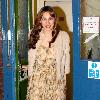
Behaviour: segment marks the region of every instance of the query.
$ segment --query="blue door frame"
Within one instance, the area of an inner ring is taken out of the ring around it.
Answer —
[[[11,33],[11,36],[9,42],[9,46],[8,43],[8,24],[7,20],[8,22],[7,17],[8,17],[7,12],[8,14],[7,9],[7,0],[1,0],[2,10],[2,16],[1,14],[2,18],[2,34],[3,48],[2,52],[3,56],[3,65],[4,81],[4,100],[15,100],[16,98],[15,92],[16,93],[15,89],[16,91],[15,86],[15,65],[16,67],[15,58],[15,39],[14,24],[14,0],[10,0],[10,27],[9,29]],[[8,56],[8,47],[9,49],[9,59]]]
[[[93,79],[89,79],[88,76],[88,60],[81,60],[80,55],[81,55],[80,50],[80,8],[81,4],[80,1],[82,0],[74,0],[72,1],[73,5],[73,40],[74,38],[73,45],[73,100],[100,100],[100,80]]]

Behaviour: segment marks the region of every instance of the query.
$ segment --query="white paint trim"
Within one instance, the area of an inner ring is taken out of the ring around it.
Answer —
[[[37,12],[44,6],[44,2],[47,1],[52,1],[59,2],[62,1],[60,2],[65,1],[73,1],[71,0],[37,0]]]

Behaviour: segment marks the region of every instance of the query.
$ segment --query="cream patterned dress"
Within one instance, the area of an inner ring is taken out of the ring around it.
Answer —
[[[26,100],[66,100],[66,95],[65,95],[66,90],[65,81],[66,83],[65,79],[59,80],[57,80],[57,76],[56,72],[57,74],[56,67],[56,60],[54,56],[53,49],[48,47],[43,47],[45,46],[40,45],[37,50],[35,58],[35,61],[33,67],[33,72],[29,80],[29,84],[27,92]]]

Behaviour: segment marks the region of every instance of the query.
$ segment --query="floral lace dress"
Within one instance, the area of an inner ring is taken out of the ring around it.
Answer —
[[[29,80],[29,84],[27,92],[26,100],[66,100],[65,89],[66,91],[65,84],[65,79],[59,80],[58,82],[56,75],[56,61],[53,54],[53,50],[51,48],[45,47],[41,45],[37,50],[35,61],[33,68],[33,74],[30,78]]]

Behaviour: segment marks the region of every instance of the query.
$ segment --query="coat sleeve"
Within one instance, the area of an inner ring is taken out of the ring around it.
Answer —
[[[65,35],[64,38],[65,38],[64,41],[64,54],[65,58],[64,56],[65,60],[65,65],[64,63],[65,70],[65,74],[69,74],[70,70],[70,44],[69,46],[70,42],[70,39],[68,33],[65,33],[67,34],[63,34]]]
[[[35,60],[35,56],[36,50],[34,49],[30,49],[28,52],[28,76],[30,77],[32,75],[33,71],[33,67]]]

